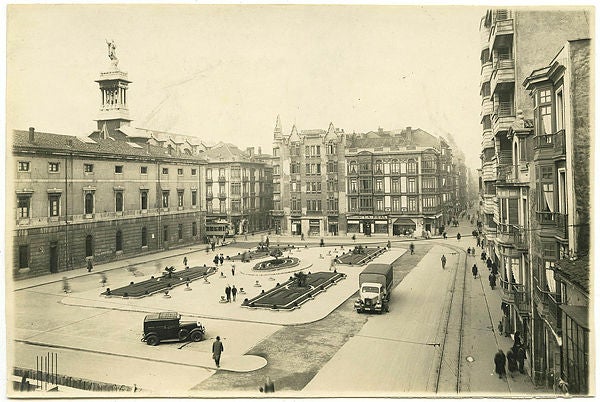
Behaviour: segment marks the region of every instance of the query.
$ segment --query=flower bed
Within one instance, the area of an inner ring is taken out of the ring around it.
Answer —
[[[214,267],[197,266],[186,269],[172,272],[170,276],[166,273],[159,277],[154,277],[137,283],[131,282],[129,285],[115,289],[108,289],[100,294],[109,297],[124,297],[139,298],[149,296],[153,294],[163,292],[177,286],[199,279],[209,276],[215,273],[217,269]]]
[[[376,246],[378,247],[369,248],[365,246],[364,248],[358,248],[361,246],[356,246],[355,248],[343,254],[337,258],[339,264],[354,265],[363,265],[371,261],[385,252],[387,248]]]
[[[284,257],[277,259],[272,259],[258,263],[253,267],[253,270],[260,271],[274,271],[293,267],[299,265],[299,259],[295,257]]]

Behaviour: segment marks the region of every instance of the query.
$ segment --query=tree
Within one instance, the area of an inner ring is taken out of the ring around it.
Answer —
[[[282,251],[278,248],[277,248],[270,252],[270,256],[274,257],[276,261],[278,261],[280,256],[284,255],[283,254]]]
[[[172,277],[172,273],[175,271],[175,267],[173,266],[169,267],[164,268],[166,269],[164,270],[168,272],[169,279],[170,278]]]
[[[294,273],[295,279],[296,277],[296,282],[298,287],[306,287],[307,285],[307,281],[308,275],[303,272],[296,272],[298,273]]]

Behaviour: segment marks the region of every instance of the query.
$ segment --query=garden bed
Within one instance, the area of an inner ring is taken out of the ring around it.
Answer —
[[[163,275],[156,278],[153,276],[149,279],[137,283],[131,282],[129,285],[115,289],[108,289],[100,294],[109,297],[122,297],[139,298],[149,296],[153,294],[163,292],[177,286],[199,279],[207,277],[215,273],[217,269],[214,267],[197,266],[178,271],[173,271],[169,277],[169,273],[163,273]]]
[[[356,265],[363,265],[371,261],[385,252],[387,248],[378,246],[370,248],[366,246],[356,246],[352,249],[338,257],[337,258],[337,264]]]
[[[284,257],[277,259],[272,259],[260,262],[256,264],[253,268],[253,270],[258,271],[264,271],[266,272],[271,271],[275,271],[288,268],[294,267],[299,265],[299,259],[295,257]]]
[[[298,286],[298,278],[292,277],[287,281],[281,284],[278,284],[273,288],[267,291],[263,291],[260,295],[250,299],[245,299],[241,306],[252,308],[264,308],[274,310],[291,310],[312,299],[317,295],[346,277],[344,273],[330,272],[322,272],[310,273],[306,274],[306,286],[302,287]]]

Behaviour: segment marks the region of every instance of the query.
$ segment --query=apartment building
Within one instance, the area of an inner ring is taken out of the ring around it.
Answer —
[[[452,162],[452,150],[445,141],[421,130],[408,127],[403,130],[385,131],[381,129],[363,134],[348,135],[346,142],[346,164],[348,208],[347,219],[347,233],[400,235],[410,232],[440,234],[451,217],[456,216],[456,170]]]
[[[327,130],[315,129],[297,131],[295,124],[288,135],[283,134],[280,119],[278,115],[274,131],[273,156],[273,209],[272,213],[273,227],[276,233],[299,235],[303,234],[318,236],[346,234],[345,162],[344,156],[345,138],[343,130],[336,128],[331,122]]]
[[[227,221],[230,225],[231,234],[240,234],[268,230],[270,226],[270,213],[273,201],[272,184],[272,169],[268,163],[269,155],[255,154],[253,148],[242,151],[234,145],[225,143],[220,143],[203,152],[203,156],[207,162],[205,172],[206,194],[205,192],[207,222],[222,221]]]
[[[564,85],[567,80],[555,74],[545,80],[555,79],[556,93],[547,81],[535,90],[542,68],[560,52],[563,60],[571,60],[567,46],[561,50],[566,40],[584,38],[589,35],[589,12],[582,9],[533,11],[495,9],[487,12],[480,25],[481,41],[482,151],[479,183],[480,199],[479,219],[486,240],[488,254],[499,267],[503,310],[508,332],[520,331],[529,351],[528,371],[537,383],[556,388],[561,375],[560,346],[563,340],[558,329],[560,302],[554,279],[557,263],[569,248],[568,229],[574,218],[565,211],[576,204],[565,195],[576,187],[568,187],[565,163],[574,148],[567,150],[565,132],[555,128],[566,125],[566,117],[556,117],[556,110],[567,110]],[[578,76],[571,84],[584,93],[587,89]],[[562,73],[570,68],[585,69],[563,61]],[[585,166],[583,154],[578,160],[583,164],[574,166]],[[589,191],[589,185],[583,185],[582,191]],[[583,174],[580,180],[587,181]]]
[[[589,347],[590,326],[588,318],[590,301],[589,285],[590,215],[591,99],[590,63],[591,47],[589,39],[569,40],[556,56],[544,67],[533,71],[524,81],[524,87],[531,93],[534,120],[533,157],[530,167],[534,178],[530,183],[531,213],[531,263],[533,314],[533,337],[534,373],[539,373],[539,379],[552,386],[558,377],[568,383],[570,393],[587,394],[589,390]]]

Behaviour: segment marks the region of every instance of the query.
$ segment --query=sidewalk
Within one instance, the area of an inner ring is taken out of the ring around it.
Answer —
[[[496,352],[501,349],[506,353],[513,345],[513,337],[506,337],[498,332],[497,325],[502,318],[500,288],[491,289],[488,280],[489,271],[479,256],[481,249],[479,248],[475,255],[467,257],[466,262],[467,274],[465,288],[464,328],[462,349],[461,394],[468,393],[478,396],[500,396],[505,397],[528,396],[551,396],[542,389],[536,388],[528,374],[513,373],[513,377],[507,370],[507,379],[499,379],[496,373],[493,360]],[[473,228],[464,218],[457,228],[450,228],[448,235],[448,240],[464,249],[476,247],[476,240],[471,234]],[[471,273],[472,264],[477,264],[479,277],[475,280]],[[462,238],[459,243],[455,237],[457,232],[461,232]],[[468,357],[473,359],[470,363]],[[527,370],[528,360],[525,364]]]

